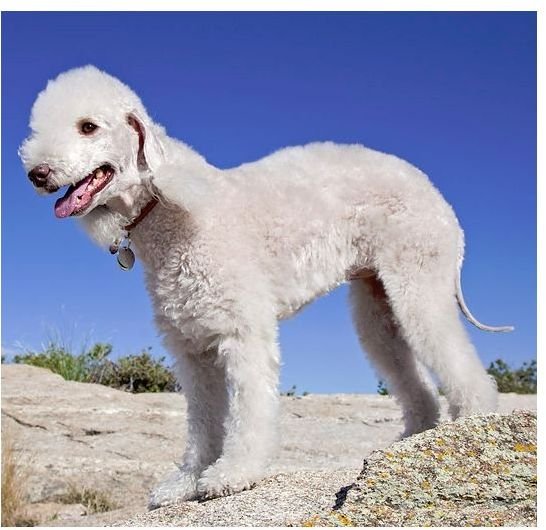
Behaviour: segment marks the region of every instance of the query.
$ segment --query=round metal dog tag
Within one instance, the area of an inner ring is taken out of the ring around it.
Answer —
[[[118,263],[122,270],[128,270],[132,269],[135,261],[135,256],[132,250],[128,247],[121,247],[118,252],[117,259]]]

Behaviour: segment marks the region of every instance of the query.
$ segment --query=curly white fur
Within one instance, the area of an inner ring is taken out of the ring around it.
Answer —
[[[161,202],[131,234],[138,257],[142,260],[158,326],[177,362],[178,375],[189,406],[188,442],[179,467],[151,495],[152,508],[182,499],[223,495],[248,488],[262,476],[265,464],[275,449],[279,358],[276,323],[352,277],[351,295],[355,324],[364,348],[404,410],[407,435],[435,426],[439,416],[437,393],[426,368],[434,370],[445,392],[454,416],[496,410],[496,388],[481,364],[459,318],[456,295],[458,265],[462,259],[463,235],[453,211],[422,172],[399,158],[356,145],[318,143],[283,149],[258,161],[219,171],[186,145],[167,136],[164,129],[152,122],[138,97],[124,83],[90,66],[66,72],[48,84],[34,105],[30,124],[32,133],[20,150],[27,172],[40,163],[51,167],[50,181],[54,186],[72,185],[106,162],[116,170],[113,181],[95,196],[90,207],[80,217],[94,239],[106,247],[123,234],[123,226],[136,217],[154,193]],[[76,125],[86,118],[100,127],[89,137],[79,133]]]

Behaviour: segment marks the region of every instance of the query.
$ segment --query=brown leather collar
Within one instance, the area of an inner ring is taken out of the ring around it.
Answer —
[[[139,215],[129,224],[124,227],[125,231],[129,232],[135,228],[153,209],[159,202],[157,198],[153,197],[144,207],[141,211]]]

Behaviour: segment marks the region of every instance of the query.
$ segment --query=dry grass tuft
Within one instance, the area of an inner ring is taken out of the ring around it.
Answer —
[[[1,490],[1,523],[2,527],[11,526],[34,526],[37,521],[29,520],[25,513],[25,505],[27,501],[27,488],[28,472],[21,466],[20,459],[16,452],[13,432],[6,428],[2,434],[2,467]]]
[[[85,507],[87,514],[107,512],[117,508],[118,507],[110,498],[106,492],[75,484],[71,484],[67,493],[64,494],[57,499],[60,502],[64,504],[80,504]]]

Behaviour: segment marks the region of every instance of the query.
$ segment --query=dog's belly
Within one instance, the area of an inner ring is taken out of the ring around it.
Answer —
[[[272,287],[277,310],[277,318],[282,319],[288,318],[316,299],[341,285],[349,279],[354,261],[354,256],[350,255],[341,256],[334,253],[327,253],[322,259],[304,260],[300,259],[281,263],[272,279]]]
[[[340,281],[333,283],[326,288],[321,289],[313,288],[309,286],[306,288],[300,288],[299,296],[288,299],[286,298],[279,301],[277,307],[277,318],[280,320],[288,318],[292,316],[316,299],[334,289],[344,282],[344,280],[340,280]]]
[[[266,237],[265,251],[259,264],[263,274],[267,279],[275,301],[277,318],[282,319],[289,317],[314,300],[336,288],[347,280],[352,270],[367,267],[372,251],[368,241],[360,235],[361,228],[346,221],[339,214],[337,220],[333,215],[326,220],[320,220],[306,224],[302,223],[285,227],[281,237]]]

